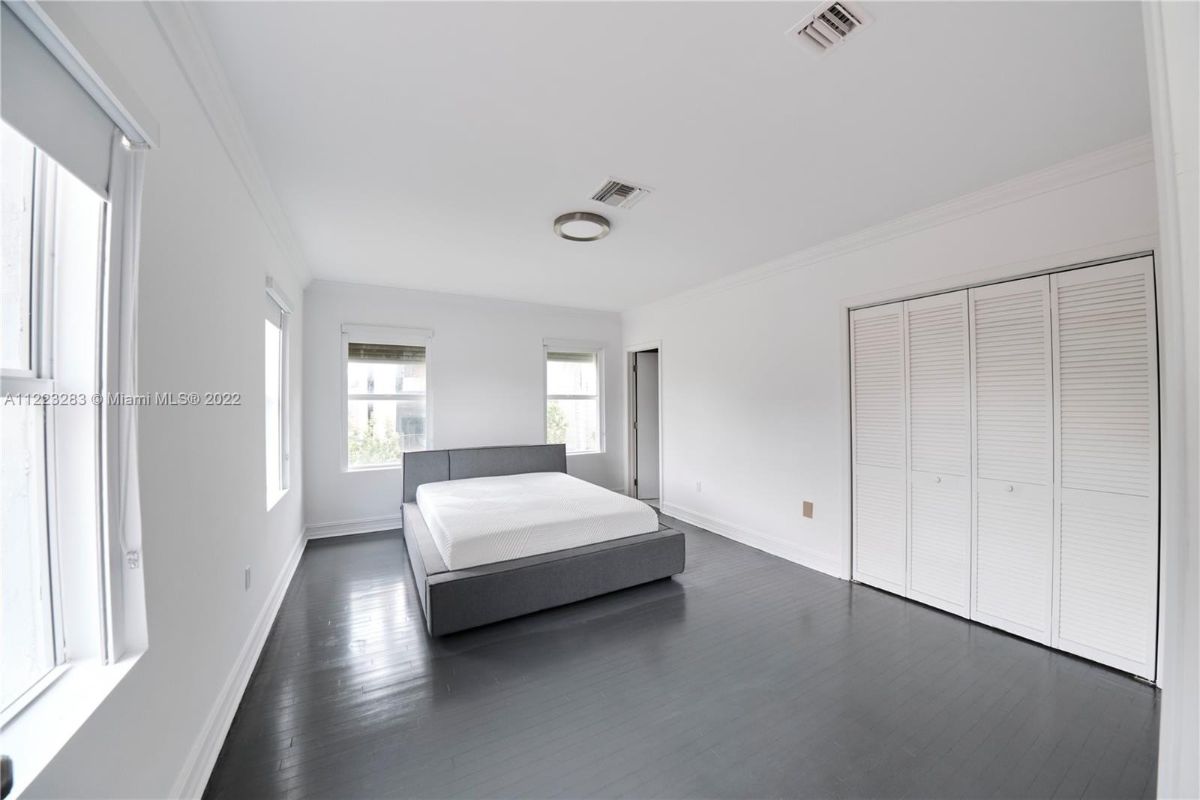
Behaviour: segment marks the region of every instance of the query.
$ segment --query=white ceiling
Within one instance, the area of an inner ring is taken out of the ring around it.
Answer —
[[[815,3],[198,3],[273,188],[318,278],[456,292],[600,309],[625,309],[1039,168],[1149,132],[1149,116],[1139,7],[1129,3],[895,3],[864,0],[876,22],[820,59],[786,39],[785,30],[814,8]],[[570,210],[602,211],[614,221],[612,235],[596,243],[568,243],[552,235],[552,219]],[[609,209],[588,199],[609,175],[650,186],[656,191],[632,210]]]

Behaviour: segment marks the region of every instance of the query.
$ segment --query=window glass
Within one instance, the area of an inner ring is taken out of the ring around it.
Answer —
[[[282,376],[282,332],[280,326],[268,318],[264,323],[265,327],[264,353],[265,357],[265,392],[266,472],[267,502],[270,507],[283,489],[281,478],[282,462],[281,436],[282,420],[282,394],[281,390]]]
[[[352,342],[347,344],[347,465],[350,469],[397,465],[402,462],[403,452],[423,450],[428,447],[427,422],[427,369],[425,348],[411,345],[388,345]]]
[[[31,345],[33,281],[32,275],[33,194],[35,148],[6,124],[0,123],[0,223],[3,227],[2,250],[0,257],[0,366],[6,369],[31,370]]]
[[[595,352],[562,352],[551,350],[546,354],[546,442],[565,444],[568,453],[595,452],[602,449],[600,419],[599,354]]]

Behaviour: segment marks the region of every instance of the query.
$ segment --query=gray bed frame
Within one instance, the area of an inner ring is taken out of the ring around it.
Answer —
[[[458,570],[447,569],[415,500],[418,486],[429,482],[533,472],[566,472],[565,445],[532,445],[410,452],[403,455],[403,534],[429,634],[439,636],[573,602],[678,574],[685,570],[685,535],[661,525],[657,531],[560,551]]]

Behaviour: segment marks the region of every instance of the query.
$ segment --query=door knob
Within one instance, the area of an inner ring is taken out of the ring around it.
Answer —
[[[1010,485],[1007,486],[1006,491],[1010,493],[1014,491],[1014,486],[1010,484]]]
[[[941,484],[942,480],[941,476],[936,476],[935,479],[935,483]]]

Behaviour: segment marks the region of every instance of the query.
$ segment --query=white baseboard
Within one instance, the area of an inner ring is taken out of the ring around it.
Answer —
[[[252,673],[260,655],[286,592],[302,556],[306,539],[301,535],[276,580],[241,652],[226,680],[224,685],[171,790],[170,797],[185,798],[198,798],[203,793]]]
[[[307,525],[305,529],[306,539],[314,539],[375,532],[402,528],[402,515],[388,515],[385,516]]]
[[[718,518],[710,517],[670,503],[664,503],[661,507],[662,513],[679,519],[767,553],[771,554],[840,579],[848,579],[840,563],[825,556],[798,545],[780,541],[776,538]]]

